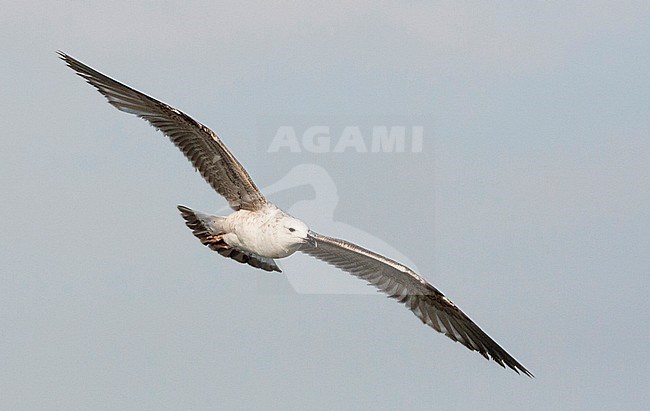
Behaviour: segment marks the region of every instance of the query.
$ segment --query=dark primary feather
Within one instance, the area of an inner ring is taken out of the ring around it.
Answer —
[[[246,171],[225,146],[214,132],[180,111],[104,75],[60,51],[59,56],[79,75],[106,97],[111,105],[122,111],[139,116],[169,137],[172,141],[184,154],[212,187],[227,200],[231,208],[235,210],[244,209],[254,211],[264,206],[267,202]]]
[[[405,305],[424,323],[443,333],[453,340],[459,342],[471,350],[479,352],[486,358],[491,358],[502,366],[507,366],[518,373],[522,372],[531,378],[533,375],[483,331],[466,315],[439,291],[417,274],[407,267],[387,258],[346,241],[313,233],[317,246],[302,246],[301,251],[322,260],[367,282]]]

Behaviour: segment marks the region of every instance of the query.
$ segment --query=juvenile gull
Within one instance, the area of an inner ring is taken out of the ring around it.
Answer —
[[[280,271],[274,260],[286,257],[298,251],[308,254],[364,280],[406,306],[424,323],[487,358],[491,358],[500,365],[532,377],[531,373],[484,332],[451,301],[419,275],[404,265],[347,241],[315,233],[303,222],[287,214],[265,199],[246,171],[213,131],[176,109],[108,77],[60,51],[59,56],[79,75],[106,97],[111,105],[122,111],[143,118],[169,138],[183,153],[211,186],[226,199],[234,212],[225,217],[205,214],[183,206],[177,206],[187,225],[201,242],[221,255],[266,271]]]

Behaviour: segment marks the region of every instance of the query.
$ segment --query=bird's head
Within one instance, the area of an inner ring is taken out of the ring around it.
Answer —
[[[291,244],[299,245],[308,243],[314,246],[316,245],[314,237],[306,224],[299,220],[290,216],[285,216],[282,220],[280,234],[285,241]]]

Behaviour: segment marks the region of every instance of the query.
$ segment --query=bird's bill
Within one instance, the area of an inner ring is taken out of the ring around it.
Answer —
[[[313,247],[317,247],[317,242],[315,233],[311,232],[313,231],[308,231],[307,235],[305,239],[305,242]]]

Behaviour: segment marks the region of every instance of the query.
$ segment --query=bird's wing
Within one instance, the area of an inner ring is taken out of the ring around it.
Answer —
[[[326,262],[367,282],[405,305],[422,321],[455,341],[459,342],[471,350],[479,352],[486,358],[491,358],[502,366],[507,366],[517,372],[522,372],[532,378],[531,373],[501,347],[444,295],[420,276],[407,267],[383,256],[346,241],[313,233],[316,245],[303,245],[301,251]]]
[[[235,210],[244,209],[254,211],[263,207],[267,202],[246,171],[213,131],[176,109],[106,76],[60,51],[59,56],[78,74],[108,99],[109,103],[121,111],[141,117],[166,135],[183,153],[211,186],[228,201],[230,207]]]

